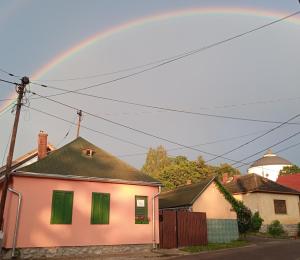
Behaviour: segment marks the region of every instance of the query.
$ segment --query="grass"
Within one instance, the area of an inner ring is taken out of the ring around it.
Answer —
[[[249,244],[249,242],[244,240],[236,240],[229,243],[209,243],[208,245],[196,246],[191,246],[183,248],[180,250],[187,252],[194,253],[204,251],[209,251],[223,249],[239,247],[241,247],[245,246]]]
[[[278,236],[272,236],[272,235],[268,233],[256,232],[250,232],[246,234],[249,235],[260,237],[269,238],[285,239],[290,239],[293,237],[290,237],[286,234],[285,234]]]

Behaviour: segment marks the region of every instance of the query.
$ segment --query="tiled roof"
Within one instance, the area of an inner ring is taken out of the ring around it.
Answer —
[[[34,158],[38,155],[38,150],[36,149],[33,150],[19,157],[15,160],[12,163],[12,170],[13,170],[21,166],[27,162]],[[47,151],[50,152],[54,151],[56,148],[52,145],[49,143],[47,146]],[[2,166],[1,168],[0,166],[0,175],[4,173],[6,166]]]
[[[225,188],[229,191],[234,194],[246,193],[251,192],[263,192],[270,193],[291,194],[300,195],[300,192],[297,191],[287,187],[281,185],[268,179],[255,174],[249,174],[242,176],[236,180],[229,183],[225,185]]]
[[[162,193],[159,196],[159,208],[162,209],[168,208],[185,207],[191,206],[194,202],[209,185],[215,178],[211,178],[202,181],[198,183],[192,184],[187,185],[179,187],[176,189],[168,192]]]
[[[250,168],[253,167],[269,165],[291,165],[293,164],[289,161],[281,157],[280,157],[273,153],[271,152],[273,151],[269,150],[268,151],[264,156],[253,163],[250,167]]]
[[[120,180],[136,182],[145,182],[155,184],[160,184],[159,182],[150,176],[141,172],[133,167],[120,160],[116,157],[99,148],[81,137],[80,137],[53,152],[44,158],[32,164],[18,170],[18,172],[26,172],[44,174],[51,176],[52,175],[87,177]],[[92,156],[87,155],[86,150],[92,150]]]
[[[280,184],[296,190],[300,192],[300,173],[298,174],[297,174],[281,176],[278,177],[277,182],[278,183]]]

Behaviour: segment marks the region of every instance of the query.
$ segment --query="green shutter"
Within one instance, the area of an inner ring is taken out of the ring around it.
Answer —
[[[72,218],[73,198],[73,192],[71,191],[53,191],[52,202],[52,206],[51,219],[50,223],[53,224],[72,224]]]
[[[138,224],[147,224],[149,223],[148,216],[148,197],[146,196],[135,196],[135,223]],[[144,207],[138,207],[137,202],[139,200],[143,200],[144,202]]]
[[[91,219],[91,224],[109,224],[110,201],[110,194],[102,193],[92,193],[92,200]]]

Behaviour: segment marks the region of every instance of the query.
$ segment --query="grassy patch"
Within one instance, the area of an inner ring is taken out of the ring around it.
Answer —
[[[290,239],[292,237],[290,237],[286,234],[285,234],[278,236],[272,236],[272,235],[268,233],[256,232],[255,233],[249,232],[251,233],[247,233],[247,235],[258,236],[256,237],[272,238],[286,239]]]
[[[229,243],[209,243],[208,245],[204,246],[193,246],[187,247],[180,249],[186,252],[197,253],[195,252],[208,251],[217,250],[222,249],[240,247],[245,246],[249,244],[250,243],[244,240],[236,240]]]

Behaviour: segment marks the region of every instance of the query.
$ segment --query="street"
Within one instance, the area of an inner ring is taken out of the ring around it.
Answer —
[[[203,260],[208,259],[220,259],[224,260],[228,259],[233,260],[254,260],[252,259],[261,260],[296,260],[300,260],[300,240],[284,240],[282,241],[279,240],[275,241],[260,243],[253,244],[247,247],[230,249],[223,250],[211,252],[205,252],[193,255],[182,256],[174,259],[179,260],[186,260],[199,259]]]

